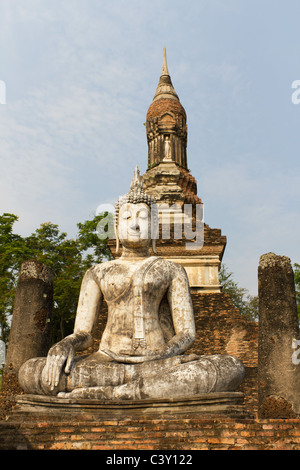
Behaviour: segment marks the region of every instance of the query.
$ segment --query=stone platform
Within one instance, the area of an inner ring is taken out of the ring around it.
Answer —
[[[132,402],[107,402],[60,399],[53,397],[22,395],[17,397],[17,405],[6,418],[0,422],[0,450],[91,450],[108,451],[100,456],[112,455],[116,451],[134,452],[147,451],[152,455],[157,455],[157,451],[186,452],[201,450],[300,450],[300,419],[284,419],[260,420],[244,412],[243,393],[217,393],[192,397],[187,400],[164,400]]]
[[[108,418],[106,417],[115,418],[127,416],[152,416],[194,414],[213,415],[242,416],[246,415],[243,404],[244,400],[244,394],[240,392],[221,392],[215,393],[203,394],[186,398],[152,399],[112,401],[108,400],[78,399],[61,398],[38,395],[19,395],[16,399],[16,405],[14,409],[14,413],[39,413],[43,415],[70,414],[84,414],[91,413],[99,417]]]

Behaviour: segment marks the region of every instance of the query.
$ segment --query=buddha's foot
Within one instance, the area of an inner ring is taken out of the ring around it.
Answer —
[[[58,398],[79,399],[105,399],[105,400],[113,398],[113,391],[114,387],[108,386],[101,386],[97,387],[81,388],[76,388],[70,392],[59,392],[57,395]]]
[[[108,386],[82,387],[78,387],[73,390],[69,392],[59,392],[57,395],[58,398],[76,399],[87,399],[108,400],[141,399],[138,386],[138,381],[129,383],[118,386]]]

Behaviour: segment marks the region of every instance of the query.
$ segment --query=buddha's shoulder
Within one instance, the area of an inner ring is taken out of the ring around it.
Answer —
[[[179,277],[187,277],[186,271],[182,265],[180,263],[169,260],[158,256],[159,257],[153,257],[153,260],[154,258],[156,262],[155,264],[158,269],[164,271],[167,276],[168,274],[170,278]]]
[[[118,264],[116,260],[112,260],[110,261],[105,261],[105,262],[94,265],[90,268],[87,270],[85,275],[88,277],[92,277],[101,278],[105,275],[111,270],[116,268]]]

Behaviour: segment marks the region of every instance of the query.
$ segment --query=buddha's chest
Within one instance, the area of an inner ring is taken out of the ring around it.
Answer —
[[[105,299],[108,302],[118,301],[119,300],[130,304],[136,296],[140,296],[145,301],[154,301],[158,299],[160,300],[168,288],[169,284],[169,280],[164,271],[158,263],[149,264],[147,265],[143,265],[139,264],[135,265],[117,264],[112,267],[101,281],[101,289]]]

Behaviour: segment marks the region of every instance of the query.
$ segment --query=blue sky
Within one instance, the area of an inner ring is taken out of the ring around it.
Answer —
[[[20,217],[14,229],[22,235],[30,235],[41,223],[51,221],[72,236],[76,233],[76,224],[92,217],[100,204],[111,203],[128,190],[135,165],[144,173],[147,167],[147,147],[144,122],[161,73],[163,46],[167,48],[168,65],[174,86],[187,113],[188,123],[188,165],[198,184],[198,194],[204,203],[206,224],[219,229],[228,237],[224,261],[240,285],[255,294],[257,290],[257,268],[260,255],[270,251],[291,257],[292,263],[300,262],[300,228],[299,207],[300,185],[299,157],[300,141],[300,106],[292,103],[292,82],[300,79],[299,23],[300,3],[295,0],[151,0],[4,0],[0,0],[0,79],[6,83],[6,104],[0,104],[0,211],[15,213]]]

